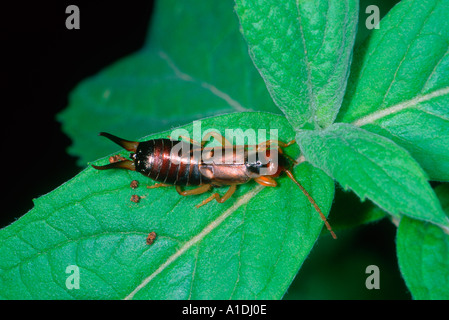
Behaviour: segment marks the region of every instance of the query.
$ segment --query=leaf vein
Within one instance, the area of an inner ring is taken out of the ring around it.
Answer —
[[[181,71],[174,63],[171,59],[163,50],[159,51],[159,55],[168,65],[173,71],[178,78],[182,80],[187,82],[191,82],[199,85],[227,103],[231,107],[235,110],[241,112],[252,111],[252,110],[244,107],[237,101],[228,94],[222,91],[213,85],[207,82],[200,80],[196,79],[188,74]]]
[[[242,263],[241,259],[241,246],[245,239],[244,235],[245,233],[245,227],[244,229],[245,223],[244,225],[246,214],[246,204],[242,219],[242,230],[240,243],[240,247],[238,253],[238,259],[239,265],[238,263],[237,278],[235,284],[229,299],[231,300],[235,293],[237,287],[240,281],[240,275]]]
[[[426,23],[431,16],[436,6],[436,3],[433,8],[430,11],[427,16],[423,21],[420,27],[420,30],[412,41],[410,41],[404,54],[396,69],[392,80],[387,90],[384,95],[380,108],[384,108],[382,107],[385,106],[385,102],[388,95],[394,83],[400,68],[405,60],[410,49],[422,32],[423,27],[427,24]]]
[[[446,51],[435,65],[435,66],[427,78],[425,83],[422,88],[420,93],[423,94],[424,91],[428,83],[432,77],[435,73],[437,68],[441,63],[446,56],[447,56],[449,52],[449,47],[447,51]]]
[[[143,288],[158,275],[163,271],[180,256],[183,254],[194,245],[199,242],[207,235],[216,228],[229,216],[243,205],[250,201],[253,196],[260,192],[264,186],[258,185],[239,198],[232,206],[225,211],[208,225],[204,229],[191,239],[185,243],[182,247],[171,256],[157,269],[151,274],[142,281],[134,290],[125,297],[125,301],[131,299]]]
[[[357,149],[353,146],[346,140],[344,136],[337,134],[334,132],[346,145],[352,149],[358,154],[359,154],[373,164],[373,167],[376,167],[382,171],[385,175],[385,176],[390,178],[397,186],[402,187],[405,185],[403,184],[392,176],[381,166],[377,164],[378,163]],[[373,179],[369,173],[365,170],[360,171],[363,172],[365,176],[366,176],[372,181],[373,181],[376,186],[380,186],[377,182],[377,179]],[[393,201],[394,203],[395,199],[392,196],[392,195],[388,193],[383,193],[388,195]],[[373,199],[371,199],[372,201],[376,203],[380,206],[378,202]],[[406,188],[410,191],[409,187],[410,186],[406,185]],[[381,185],[380,185],[381,188],[383,186]]]
[[[421,96],[418,96],[410,100],[405,101],[387,108],[372,113],[368,115],[358,119],[351,123],[355,126],[361,127],[365,125],[373,123],[378,120],[387,116],[415,106],[420,103],[428,101],[434,98],[440,97],[442,96],[449,95],[449,87],[445,87]]]
[[[188,300],[190,300],[191,299],[194,285],[195,278],[197,266],[199,253],[200,247],[198,244],[197,249],[195,255],[195,261],[194,268],[192,272],[192,275],[190,289]]]

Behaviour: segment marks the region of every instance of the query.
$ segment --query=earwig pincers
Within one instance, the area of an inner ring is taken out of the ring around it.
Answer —
[[[148,188],[156,188],[166,186],[175,186],[176,191],[182,196],[197,195],[205,193],[215,187],[230,186],[226,193],[222,196],[215,192],[195,207],[200,207],[215,199],[218,203],[223,203],[232,196],[236,189],[237,185],[246,183],[253,180],[264,186],[276,187],[277,183],[275,179],[284,173],[298,186],[318,213],[335,240],[336,236],[326,218],[317,204],[304,187],[296,180],[291,171],[295,161],[283,153],[283,149],[295,143],[295,140],[285,143],[275,140],[266,141],[254,146],[250,145],[234,146],[225,138],[215,131],[210,131],[203,139],[201,144],[192,140],[186,141],[177,141],[162,138],[139,142],[125,140],[104,132],[99,134],[111,140],[130,152],[130,159],[115,162],[102,166],[91,165],[96,169],[100,170],[113,169],[124,169],[136,171],[158,182]],[[212,137],[222,145],[224,151],[216,156],[213,148],[205,148],[205,143]],[[182,190],[182,186],[196,186],[196,188],[188,190]]]

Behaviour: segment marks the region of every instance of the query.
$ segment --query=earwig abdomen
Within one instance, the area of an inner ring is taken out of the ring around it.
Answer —
[[[182,141],[174,141],[167,139],[155,139],[144,142],[141,142],[137,148],[136,153],[132,156],[135,162],[135,170],[156,181],[166,184],[185,186],[196,186],[211,182],[199,172],[199,168],[200,162],[199,157],[193,151],[195,146],[189,143]]]

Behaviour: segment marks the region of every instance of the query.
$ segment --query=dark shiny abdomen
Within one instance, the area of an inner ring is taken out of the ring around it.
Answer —
[[[193,151],[195,147],[197,151],[199,147],[183,141],[172,141],[168,139],[155,139],[140,143],[136,152],[136,159],[135,161],[136,171],[145,175],[158,182],[169,184],[185,186],[191,185],[195,186],[210,182],[210,180],[202,175],[199,171],[199,166],[200,152],[197,156]]]

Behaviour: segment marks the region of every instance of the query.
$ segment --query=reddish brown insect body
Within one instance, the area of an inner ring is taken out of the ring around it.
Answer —
[[[125,160],[102,166],[92,166],[96,169],[101,170],[118,168],[136,171],[154,180],[160,182],[147,188],[154,188],[174,185],[178,193],[183,196],[202,194],[214,187],[231,186],[223,197],[216,192],[196,206],[199,207],[215,199],[218,203],[222,203],[229,199],[236,190],[236,186],[254,180],[261,185],[274,187],[278,185],[275,179],[284,171],[293,182],[299,186],[319,214],[334,238],[336,237],[325,217],[316,203],[310,195],[294,177],[290,170],[295,162],[283,153],[282,148],[289,146],[295,142],[284,143],[271,140],[255,146],[233,146],[223,137],[215,132],[211,132],[203,139],[207,142],[211,135],[222,143],[224,151],[217,156],[212,148],[204,148],[205,141],[201,144],[193,142],[175,141],[167,139],[155,139],[142,142],[127,141],[107,133],[99,133],[131,152],[130,156],[131,160]],[[197,186],[197,188],[183,191],[180,186]],[[276,153],[272,152],[272,144],[276,144]]]

